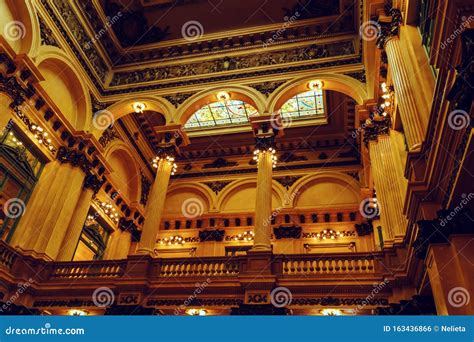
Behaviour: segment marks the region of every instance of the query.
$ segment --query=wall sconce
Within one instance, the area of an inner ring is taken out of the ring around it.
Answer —
[[[68,311],[68,315],[73,316],[87,316],[88,314],[88,312],[84,310],[76,309],[72,309]]]
[[[327,308],[329,309],[323,309],[319,312],[323,315],[326,316],[340,316],[342,315],[342,311],[339,309],[333,309]]]
[[[167,245],[169,246],[172,245],[183,245],[185,241],[184,240],[181,236],[176,235],[176,236],[167,237],[158,241],[160,242],[158,243]]]
[[[230,94],[228,92],[224,91],[221,91],[216,94],[216,96],[218,101],[224,104],[228,101],[230,100]]]
[[[190,309],[186,311],[187,314],[193,316],[206,316],[207,314],[207,310],[203,309]]]
[[[144,103],[138,102],[134,102],[136,103],[132,103],[134,104],[132,105],[135,112],[136,113],[140,114],[143,113],[143,112],[146,107]]]
[[[323,81],[319,80],[313,80],[308,83],[309,90],[310,89],[314,91],[318,90],[322,90],[324,85]]]

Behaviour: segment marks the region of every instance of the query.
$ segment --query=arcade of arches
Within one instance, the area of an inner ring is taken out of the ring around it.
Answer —
[[[0,282],[0,314],[112,315],[117,314],[166,315],[228,315],[257,314],[316,315],[462,315],[474,313],[474,293],[473,70],[474,9],[471,1],[383,0],[225,1],[213,7],[209,1],[26,0],[0,0],[0,8]]]

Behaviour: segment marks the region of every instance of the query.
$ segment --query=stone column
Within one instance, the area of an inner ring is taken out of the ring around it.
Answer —
[[[474,272],[472,272],[472,260],[474,260],[474,235],[451,235],[450,239],[450,243],[439,243],[431,244],[429,248],[426,260],[426,265],[438,316],[439,315],[470,315],[474,314],[474,301],[472,297],[474,294]]]
[[[93,174],[89,174],[84,181],[83,188],[76,206],[73,213],[58,254],[57,261],[70,261],[73,259],[74,253],[82,232],[91,204],[94,193],[98,192],[103,182],[94,175]]]
[[[254,159],[256,159],[258,168],[257,173],[256,202],[255,210],[254,235],[254,243],[251,251],[271,251],[271,229],[272,207],[272,169],[276,161],[275,152],[275,139],[278,134],[283,132],[279,115],[262,115],[260,116],[251,118],[251,123],[254,133],[256,141],[256,147]]]
[[[45,201],[48,197],[48,195],[54,191],[54,183],[57,178],[57,175],[61,165],[57,159],[46,164],[34,189],[32,195],[29,200],[26,208],[16,228],[10,241],[11,245],[22,249],[26,249],[27,242],[30,237],[35,234],[34,226],[33,226],[36,221],[38,214],[45,205]]]
[[[12,241],[12,245],[16,246],[28,253],[55,260],[57,256],[82,191],[82,185],[85,178],[84,171],[87,167],[87,161],[81,151],[62,147],[58,152],[58,160],[49,163],[45,168],[45,174],[41,176],[40,180],[26,209],[26,215],[22,219]]]
[[[103,258],[105,260],[111,260],[115,259],[115,256],[117,248],[118,243],[120,239],[120,237],[122,233],[120,229],[116,229],[110,236],[108,240],[105,252]]]
[[[142,230],[141,238],[137,249],[137,253],[142,254],[152,254],[155,246],[157,236],[161,222],[166,195],[171,173],[173,168],[173,164],[165,158],[160,158],[157,164],[157,174],[149,196],[145,212],[145,221]]]
[[[373,178],[378,200],[377,203],[380,210],[380,216],[382,227],[384,243],[397,240],[402,241],[405,235],[407,225],[407,221],[403,214],[404,210],[404,198],[406,187],[402,186],[405,182],[402,167],[399,162],[398,147],[393,137],[398,133],[392,130],[388,135],[381,135],[375,140],[369,142],[369,150],[371,162]]]
[[[113,260],[114,259],[118,260],[122,259],[126,259],[129,253],[130,248],[131,246],[132,238],[132,234],[129,230],[126,230],[122,231],[119,238],[118,238],[115,252]]]
[[[171,174],[176,170],[176,164],[174,164],[174,158],[179,152],[179,146],[188,144],[189,140],[182,130],[180,125],[170,125],[158,128],[156,133],[161,135],[160,148],[156,157],[153,162],[153,166],[157,169],[155,180],[150,192],[145,212],[145,221],[143,226],[140,240],[137,247],[137,254],[153,254],[154,249],[158,232],[160,227],[166,195]]]
[[[272,204],[272,184],[273,154],[268,150],[264,150],[257,153],[258,163],[257,185],[256,192],[255,221],[255,230],[253,250],[271,250],[271,226]]]
[[[416,97],[417,91],[416,81],[407,61],[409,57],[399,38],[399,26],[402,22],[401,11],[395,8],[391,8],[387,13],[387,17],[380,19],[381,31],[377,42],[378,48],[384,48],[386,52],[388,62],[391,72],[395,94],[403,126],[406,136],[409,151],[418,151],[424,138],[425,130],[422,119],[423,109],[419,101]]]

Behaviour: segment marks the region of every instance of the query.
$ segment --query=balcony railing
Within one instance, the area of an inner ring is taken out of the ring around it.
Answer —
[[[13,276],[25,277],[29,273],[42,284],[51,284],[73,279],[93,283],[97,280],[114,279],[114,282],[137,280],[164,280],[168,283],[177,278],[187,279],[208,277],[218,279],[237,279],[240,274],[245,274],[248,260],[246,256],[223,257],[163,258],[139,257],[131,256],[123,260],[86,261],[74,262],[52,262],[35,259],[29,256],[23,256],[5,243],[0,241],[0,267],[6,268]],[[268,262],[272,264],[270,268],[275,275],[280,278],[297,279],[300,275],[305,281],[313,276],[327,280],[345,279],[347,275],[358,276],[365,278],[372,278],[381,277],[382,269],[379,261],[380,255],[376,253],[345,253],[343,254],[318,254],[276,255],[270,258]]]
[[[350,274],[373,274],[376,270],[377,262],[373,255],[365,253],[350,253],[337,255],[330,254],[315,254],[293,255],[286,255],[282,257],[282,275],[335,275],[339,274],[343,275]]]
[[[181,277],[204,276],[212,277],[213,276],[235,276],[239,274],[239,259],[219,258],[199,258],[197,259],[163,259],[161,264],[160,275],[162,277]]]
[[[52,279],[68,279],[91,278],[115,278],[122,277],[125,271],[126,262],[121,262],[107,261],[103,262],[95,261],[89,262],[58,263],[52,264],[52,271],[49,278]]]

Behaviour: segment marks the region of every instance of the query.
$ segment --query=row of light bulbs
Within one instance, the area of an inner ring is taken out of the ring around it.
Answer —
[[[35,125],[30,126],[30,131],[34,134],[34,138],[38,140],[39,143],[47,147],[50,151],[54,148],[49,137],[47,132],[45,132],[43,128],[39,126]]]
[[[235,238],[232,238],[236,241],[253,241],[254,239],[254,233],[252,230],[248,230],[243,233],[241,233],[233,237]]]
[[[185,241],[184,240],[181,236],[176,235],[176,236],[167,237],[161,240],[160,239],[160,244],[171,245],[183,245]]]
[[[165,157],[165,158],[158,156],[157,156],[153,159],[152,164],[152,165],[154,168],[158,168],[159,161],[164,159],[172,168],[171,175],[173,175],[176,173],[177,169],[177,164],[173,161],[175,160],[174,157],[168,156]]]
[[[319,233],[316,233],[314,237],[315,238],[321,240],[325,240],[329,239],[330,240],[334,240],[338,238],[346,236],[346,233],[344,232],[337,231],[330,229],[326,229]]]
[[[102,211],[114,221],[117,222],[119,221],[119,214],[118,214],[116,209],[115,208],[111,203],[101,202],[100,205]]]
[[[382,92],[383,92],[382,96],[381,96],[384,101],[381,105],[380,103],[380,107],[384,110],[381,115],[385,117],[388,115],[387,110],[390,107],[391,103],[391,92],[389,88],[386,83],[387,82],[383,82],[381,85]]]
[[[275,168],[277,163],[276,151],[274,148],[270,147],[270,148],[266,150],[262,150],[262,151],[259,149],[254,150],[253,155],[254,153],[253,160],[255,160],[258,164],[260,153],[271,153],[272,167]]]

